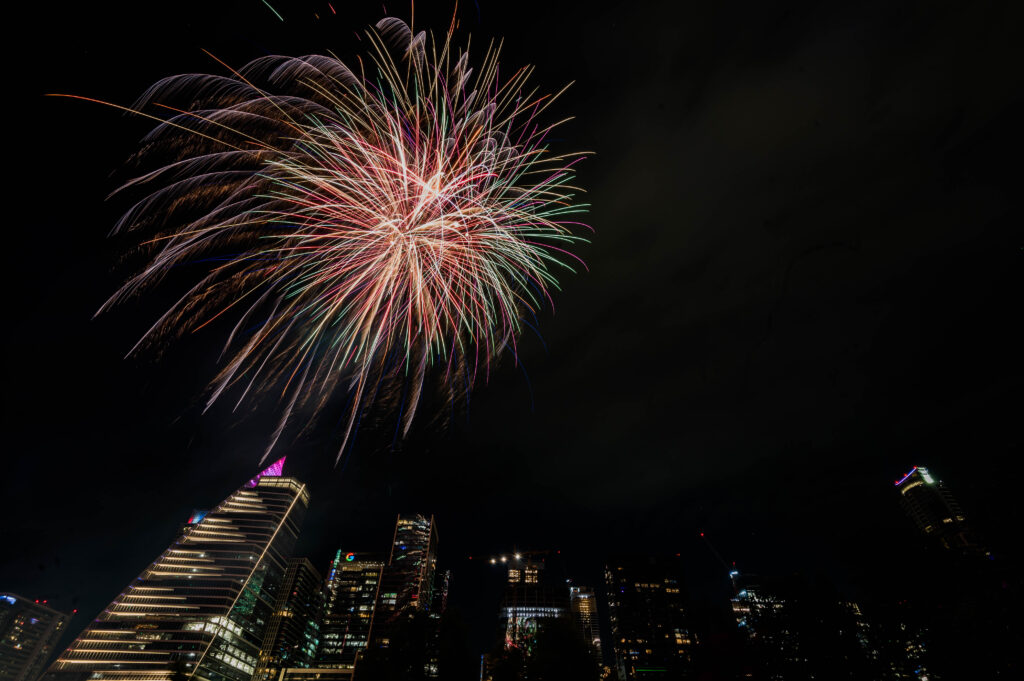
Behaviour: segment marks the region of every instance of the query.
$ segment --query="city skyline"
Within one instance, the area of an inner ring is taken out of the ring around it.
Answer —
[[[252,477],[215,509],[191,512],[178,539],[83,631],[51,666],[43,681],[76,681],[101,672],[105,678],[121,678],[121,669],[194,671],[204,679],[218,665],[220,677],[272,681],[350,680],[366,654],[374,665],[358,679],[396,678],[394,667],[380,667],[381,655],[409,655],[407,618],[418,612],[430,618],[419,659],[426,678],[441,678],[440,632],[452,571],[438,572],[438,528],[433,516],[400,513],[394,525],[386,562],[378,554],[337,550],[323,577],[307,557],[291,555],[310,499],[305,484],[290,476],[283,457]],[[654,553],[610,554],[604,562],[601,589],[578,587],[577,573],[567,569],[560,550],[518,550],[476,558],[475,571],[499,575],[504,593],[489,600],[480,592],[465,592],[498,614],[497,636],[481,636],[493,646],[481,656],[481,678],[489,680],[533,659],[562,621],[574,632],[583,657],[623,681],[637,681],[669,674],[687,679],[715,659],[705,640],[711,620],[699,621],[692,608],[702,606],[684,575],[693,555]],[[952,663],[936,657],[929,625],[921,624],[921,601],[912,607],[878,593],[863,593],[869,612],[840,592],[800,574],[750,575],[722,562],[720,576],[731,584],[732,599],[719,596],[721,611],[729,600],[735,623],[733,644],[745,649],[727,663],[741,670],[761,669],[802,678],[832,671],[838,655],[854,660],[843,673],[856,680],[889,670],[899,678],[911,678]],[[958,575],[970,593],[1008,575],[1005,562],[986,568],[997,557],[969,542],[947,540],[964,537],[965,517],[959,516],[951,534],[935,534],[917,505],[904,503],[904,541],[912,544],[915,534],[927,538],[920,555],[947,565],[923,574],[923,586]],[[909,484],[933,487],[941,510],[962,513],[948,488],[925,466],[916,466],[893,483],[900,497],[906,497]],[[68,616],[11,595],[4,599],[59,616],[45,637],[26,632],[42,654],[23,656],[22,666],[38,666],[58,649],[57,637]],[[223,581],[242,564],[235,560],[238,542],[253,540],[248,577]],[[28,620],[3,616],[0,625],[15,627],[11,640],[17,642]],[[824,617],[838,629],[812,632],[806,617]],[[227,611],[215,605],[218,579],[238,595],[225,592]],[[929,549],[939,545],[951,559],[944,561]],[[268,513],[280,515],[269,527],[260,518]],[[293,520],[291,510],[299,500],[304,509]],[[704,533],[700,533],[712,554],[722,560]],[[286,489],[295,494],[292,502],[280,496]],[[461,577],[473,575],[466,562]]]
[[[1024,470],[1018,394],[1024,363],[1017,311],[1024,284],[1017,185],[1007,167],[1018,156],[1021,75],[1011,69],[1021,8],[993,2],[896,6],[891,3],[652,3],[625,7],[577,3],[460,3],[455,7],[377,4],[287,0],[217,5],[187,1],[170,8],[127,3],[32,5],[12,23],[41,47],[26,63],[31,122],[12,137],[13,187],[8,241],[2,506],[10,533],[0,557],[0,589],[77,614],[66,627],[71,638],[176,538],[186,520],[283,455],[313,500],[295,550],[325,577],[339,549],[390,560],[396,517],[417,513],[436,519],[443,570],[451,569],[450,607],[465,615],[470,649],[487,649],[504,585],[486,561],[515,549],[556,551],[576,584],[600,590],[611,554],[679,555],[693,612],[734,599],[728,574],[820,577],[867,613],[869,599],[897,602],[924,589],[911,579],[960,554],[942,546],[971,545],[995,556],[992,564],[1021,565],[1024,550],[1011,539],[1024,520],[1013,489]],[[138,266],[131,240],[105,237],[132,200],[106,196],[136,171],[132,159],[151,124],[92,103],[43,96],[60,92],[129,106],[157,80],[178,73],[226,73],[264,55],[336,54],[346,64],[367,51],[364,31],[388,13],[441,33],[452,24],[477,47],[503,39],[502,68],[536,67],[530,81],[560,95],[553,117],[572,116],[550,141],[554,151],[592,150],[577,169],[594,234],[578,251],[588,267],[562,279],[553,310],[540,310],[509,355],[479,380],[466,406],[425,397],[405,439],[393,421],[366,419],[337,464],[348,405],[340,398],[316,423],[297,412],[302,433],[285,433],[261,464],[282,404],[208,403],[206,389],[232,325],[220,323],[124,357],[195,273],[184,267],[167,273],[167,297],[129,299],[112,315],[92,315]],[[902,494],[933,489],[892,484],[917,465],[945,484],[956,506]],[[913,518],[940,507],[960,532],[930,536]]]

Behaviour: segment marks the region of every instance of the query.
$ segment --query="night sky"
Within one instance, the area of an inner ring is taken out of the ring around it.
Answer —
[[[514,548],[559,548],[572,573],[593,584],[608,552],[679,552],[686,558],[694,597],[717,593],[724,571],[698,533],[704,530],[722,557],[754,572],[822,575],[858,598],[899,590],[911,568],[902,546],[915,535],[892,490],[892,481],[914,465],[926,465],[946,481],[995,551],[1018,560],[1021,510],[1011,487],[1022,473],[1021,401],[1024,240],[1019,178],[1021,136],[1020,7],[1015,3],[630,2],[607,10],[589,2],[461,2],[461,36],[505,38],[503,65],[536,64],[534,83],[551,92],[575,81],[550,115],[577,117],[556,134],[556,149],[595,151],[580,167],[595,235],[581,251],[590,271],[563,278],[564,289],[520,347],[522,367],[506,359],[446,430],[420,419],[407,441],[392,441],[393,426],[365,426],[344,466],[334,466],[341,430],[331,418],[279,446],[292,472],[311,484],[312,506],[298,550],[322,568],[335,549],[385,551],[398,511],[437,514],[443,562],[453,569],[452,599],[487,619],[496,605],[476,598],[491,574],[479,558]],[[70,629],[77,631],[168,545],[193,508],[212,507],[254,473],[272,425],[273,404],[239,415],[222,406],[199,414],[222,336],[201,333],[126,361],[125,354],[171,300],[166,290],[91,318],[129,270],[120,262],[129,242],[105,237],[126,203],[106,199],[148,124],[99,105],[42,96],[67,92],[128,105],[156,79],[181,72],[225,72],[202,49],[237,67],[260,55],[334,52],[345,61],[367,49],[357,34],[386,14],[380,3],[326,2],[274,2],[283,24],[258,0],[215,3],[37,3],[8,27],[29,41],[7,57],[8,69],[28,76],[9,101],[5,245],[3,549],[0,554],[0,588],[80,612]],[[427,9],[417,4],[416,27],[446,30],[452,5]],[[386,3],[387,12],[408,19],[408,4]]]

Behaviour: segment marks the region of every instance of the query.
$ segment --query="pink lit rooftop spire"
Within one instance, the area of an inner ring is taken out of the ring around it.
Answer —
[[[249,487],[255,487],[261,477],[282,477],[284,464],[287,457],[286,456],[279,459],[270,465],[254,477],[247,485]]]

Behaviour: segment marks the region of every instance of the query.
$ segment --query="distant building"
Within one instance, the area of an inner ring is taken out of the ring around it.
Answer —
[[[730,576],[736,596],[731,599],[733,613],[738,627],[753,647],[758,662],[765,668],[768,679],[803,679],[810,678],[807,655],[803,641],[793,598],[782,589],[765,584],[762,579],[748,575],[740,575],[738,571],[732,570]]]
[[[901,496],[901,503],[905,511],[923,533],[938,540],[944,548],[963,553],[983,553],[968,526],[963,512],[949,490],[924,467],[916,466],[894,483]]]
[[[832,586],[820,580],[809,580],[798,574],[769,577],[756,577],[733,570],[730,575],[735,593],[732,605],[739,631],[744,635],[748,659],[760,672],[754,676],[779,681],[890,679],[913,679],[926,681],[929,677],[919,655],[924,651],[915,647],[911,634],[904,625],[891,619],[892,613],[864,613],[858,603],[843,599]],[[906,676],[903,672],[909,668],[921,675]],[[901,660],[897,665],[892,653]],[[894,630],[895,625],[907,635]]]
[[[288,563],[272,616],[268,624],[253,681],[273,681],[278,675],[279,670],[286,668],[308,668],[314,664],[320,636],[320,621],[323,610],[322,578],[307,558],[291,558]]]
[[[692,665],[692,657],[696,642],[688,620],[682,588],[681,567],[677,558],[665,557],[627,557],[611,561],[605,572],[613,648],[620,681],[637,681],[649,679],[687,678]]]
[[[317,667],[352,670],[359,657],[365,652],[368,644],[384,562],[380,555],[361,553],[343,552],[339,549],[332,561],[326,582],[326,603],[317,656]]]
[[[47,681],[166,679],[178,676],[221,681],[249,681],[255,672],[268,623],[272,618],[291,552],[310,499],[306,486],[296,479],[282,476],[283,458],[261,472],[202,518],[194,516],[179,538],[110,603],[53,664],[43,678]]]
[[[569,586],[570,606],[573,621],[583,638],[591,648],[595,660],[599,666],[603,665],[603,661],[600,634],[600,629],[596,597],[594,591],[588,587],[578,586]]]
[[[36,681],[54,652],[54,647],[65,629],[70,616],[49,607],[45,604],[10,593],[2,593],[0,597],[0,681]]]
[[[499,607],[494,645],[481,661],[481,680],[486,681],[501,678],[529,678],[528,668],[542,652],[540,642],[546,632],[568,632],[573,636],[573,623],[567,581],[554,551],[515,551],[492,557],[489,563],[503,573],[505,584]],[[578,639],[582,650],[583,637]],[[560,646],[566,642],[560,639]]]
[[[427,614],[428,619],[426,636],[427,658],[425,666],[425,673],[428,678],[438,678],[440,674],[441,630],[441,619],[447,609],[447,602],[451,579],[451,570],[446,570],[442,572],[435,572],[434,577],[435,585],[433,590],[432,603]]]
[[[549,575],[545,559],[546,551],[508,554],[492,559],[492,564],[500,564],[507,569],[507,581],[499,612],[500,625],[506,649],[514,648],[521,649],[526,655],[530,654],[538,631],[546,621],[570,618],[570,606],[565,582],[560,575]]]

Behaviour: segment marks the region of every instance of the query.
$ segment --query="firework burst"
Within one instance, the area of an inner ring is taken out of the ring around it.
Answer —
[[[574,270],[570,248],[581,240],[571,179],[578,154],[555,155],[545,142],[554,125],[542,125],[537,118],[554,99],[528,87],[529,67],[500,78],[497,48],[491,45],[478,69],[471,68],[467,51],[454,47],[450,30],[443,40],[412,31],[400,20],[388,18],[367,34],[372,46],[368,63],[353,71],[333,56],[261,57],[228,76],[180,75],[158,82],[129,110],[160,119],[134,160],[145,170],[120,189],[143,193],[116,225],[115,232],[139,232],[148,263],[113,295],[101,311],[156,284],[177,266],[200,273],[188,291],[158,319],[139,344],[200,329],[219,317],[233,322],[206,406],[231,394],[237,405],[257,393],[274,392],[283,407],[267,453],[300,406],[320,410],[337,391],[349,395],[341,452],[362,416],[388,393],[402,396],[393,408],[403,434],[408,431],[429,375],[436,376],[451,400],[466,392],[515,341],[528,316],[549,301],[559,270]]]

